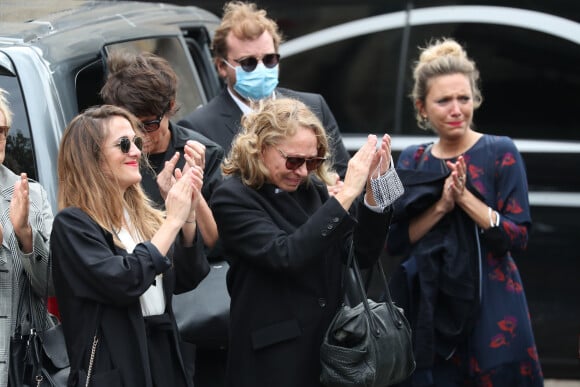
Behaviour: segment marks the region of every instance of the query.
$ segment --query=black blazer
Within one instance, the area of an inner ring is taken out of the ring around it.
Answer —
[[[319,350],[323,335],[342,300],[341,284],[342,262],[346,262],[349,241],[353,233],[357,257],[364,267],[376,260],[384,245],[389,215],[376,213],[361,205],[356,219],[343,209],[336,199],[329,197],[326,187],[320,182],[301,185],[296,192],[288,193],[268,184],[257,190],[245,186],[236,175],[224,180],[214,193],[211,204],[226,254],[231,264],[227,282],[231,297],[229,358],[227,376],[227,386],[293,386],[298,387],[319,386],[320,365]]]
[[[191,247],[185,248],[178,243],[174,245],[173,257],[161,255],[155,246],[148,242],[137,245],[131,254],[114,246],[112,235],[104,230],[79,208],[66,208],[58,213],[54,220],[50,244],[51,254],[53,258],[53,276],[71,368],[68,386],[84,385],[93,338],[96,330],[99,341],[97,346],[96,361],[93,371],[93,382],[99,386],[152,387],[145,326],[141,310],[139,298],[153,282],[156,275],[162,273],[167,313],[173,321],[173,348],[179,348],[179,337],[171,305],[172,294],[186,291],[195,287],[209,273],[209,266],[205,257],[201,239]]]
[[[219,144],[228,155],[234,137],[239,131],[242,112],[236,104],[225,87],[221,92],[205,105],[201,106],[184,117],[177,124],[200,133]],[[276,91],[277,95],[297,99],[304,103],[318,116],[330,138],[330,146],[334,159],[333,167],[343,179],[350,156],[344,146],[340,132],[336,121],[324,98],[319,94],[299,92],[279,87]]]

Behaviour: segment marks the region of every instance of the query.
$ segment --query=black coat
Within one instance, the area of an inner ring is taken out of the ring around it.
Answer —
[[[201,237],[192,247],[184,248],[177,242],[174,247],[173,258],[161,255],[155,246],[148,242],[138,244],[131,254],[114,246],[112,235],[104,230],[79,208],[66,208],[58,213],[54,220],[50,244],[53,261],[53,276],[71,367],[69,386],[76,386],[82,380],[88,367],[92,341],[96,330],[99,339],[96,354],[96,363],[93,370],[93,380],[98,386],[152,387],[149,363],[146,332],[139,299],[154,281],[156,275],[162,273],[167,313],[173,322],[173,348],[179,348],[178,333],[171,307],[172,294],[192,289],[208,274],[209,268],[204,252]]]
[[[350,239],[354,235],[355,252],[362,266],[368,266],[376,260],[384,245],[389,215],[376,213],[361,205],[356,219],[343,209],[336,199],[328,197],[327,188],[322,184],[301,185],[297,191],[292,193],[282,191],[269,183],[257,190],[245,186],[237,176],[225,179],[212,196],[212,207],[222,241],[231,264],[228,276],[228,286],[231,296],[231,314],[230,339],[227,386],[245,386],[308,387],[319,386],[320,365],[319,350],[323,335],[342,300],[340,281]]]
[[[225,87],[221,92],[205,105],[201,106],[184,117],[178,124],[200,133],[219,144],[227,154],[230,150],[233,139],[239,131],[242,112]],[[322,123],[330,139],[330,146],[334,159],[334,169],[343,179],[348,163],[349,155],[344,146],[337,123],[331,111],[323,97],[318,94],[299,92],[279,87],[276,91],[276,96],[293,98],[301,101],[315,113]]]
[[[405,188],[405,192],[394,204],[393,221],[405,225],[396,229],[390,234],[387,246],[391,255],[409,255],[407,259],[395,273],[390,283],[393,296],[396,302],[406,310],[413,328],[415,355],[418,368],[428,368],[432,366],[435,352],[447,359],[455,350],[457,345],[471,332],[479,304],[480,263],[479,248],[479,229],[473,221],[462,209],[457,206],[441,220],[407,251],[401,246],[409,246],[408,235],[408,222],[433,205],[441,196],[449,171],[445,170],[440,173],[413,169],[398,169],[398,174]],[[466,188],[480,197],[467,180]]]

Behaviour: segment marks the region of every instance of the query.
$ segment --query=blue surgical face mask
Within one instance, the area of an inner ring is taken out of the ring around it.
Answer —
[[[241,66],[232,67],[227,61],[223,61],[228,65],[236,70],[236,82],[234,86],[235,91],[245,98],[255,100],[259,100],[270,96],[278,84],[279,68],[279,64],[272,68],[267,68],[261,61],[254,70],[250,72],[244,71]]]

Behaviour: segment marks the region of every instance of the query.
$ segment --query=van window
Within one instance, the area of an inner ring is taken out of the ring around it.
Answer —
[[[424,47],[433,37],[453,37],[466,47],[468,53],[476,62],[481,74],[481,85],[484,101],[474,118],[475,127],[486,133],[510,136],[516,138],[567,140],[580,140],[575,117],[580,86],[577,65],[580,61],[580,45],[564,39],[526,28],[480,23],[450,23],[446,24],[431,24],[411,27],[408,46],[402,48],[404,29],[397,28],[346,39],[282,58],[281,85],[300,90],[319,92],[325,97],[337,119],[342,133],[388,132],[393,134],[426,135],[415,124],[412,101],[408,97],[413,88],[412,73],[413,61],[417,59],[419,46]],[[401,91],[396,91],[401,67],[404,71]],[[401,52],[406,52],[404,66],[399,66]]]
[[[9,93],[7,97],[13,116],[13,122],[7,138],[5,159],[3,164],[17,174],[26,172],[29,178],[37,180],[38,173],[35,162],[33,148],[33,143],[24,102],[18,79],[6,70],[0,67],[0,87]]]
[[[176,122],[186,113],[193,110],[206,100],[199,75],[196,69],[189,64],[191,59],[187,57],[188,47],[182,47],[182,43],[178,38],[171,38],[160,38],[129,41],[114,44],[104,47],[108,55],[115,50],[128,51],[137,53],[142,52],[149,52],[164,58],[171,64],[178,77],[177,103],[181,106],[173,118]]]
[[[182,106],[175,115],[175,121],[179,120],[186,113],[193,110],[206,99],[198,73],[190,64],[186,49],[182,48],[182,42],[175,38],[158,38],[135,40],[112,44],[104,48],[107,55],[116,50],[135,52],[150,52],[166,59],[171,65],[177,74],[179,85],[177,89],[177,102]],[[106,58],[99,57],[78,70],[76,78],[76,89],[79,112],[90,106],[102,103],[99,93],[104,84],[106,68]]]

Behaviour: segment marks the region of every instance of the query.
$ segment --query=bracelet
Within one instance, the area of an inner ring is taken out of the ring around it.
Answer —
[[[492,228],[494,227],[498,227],[500,223],[500,216],[498,212],[494,210],[491,209],[491,207],[488,207],[488,215],[490,223],[490,227]],[[495,213],[496,217],[496,219],[495,223],[493,222],[492,213],[492,212]]]

